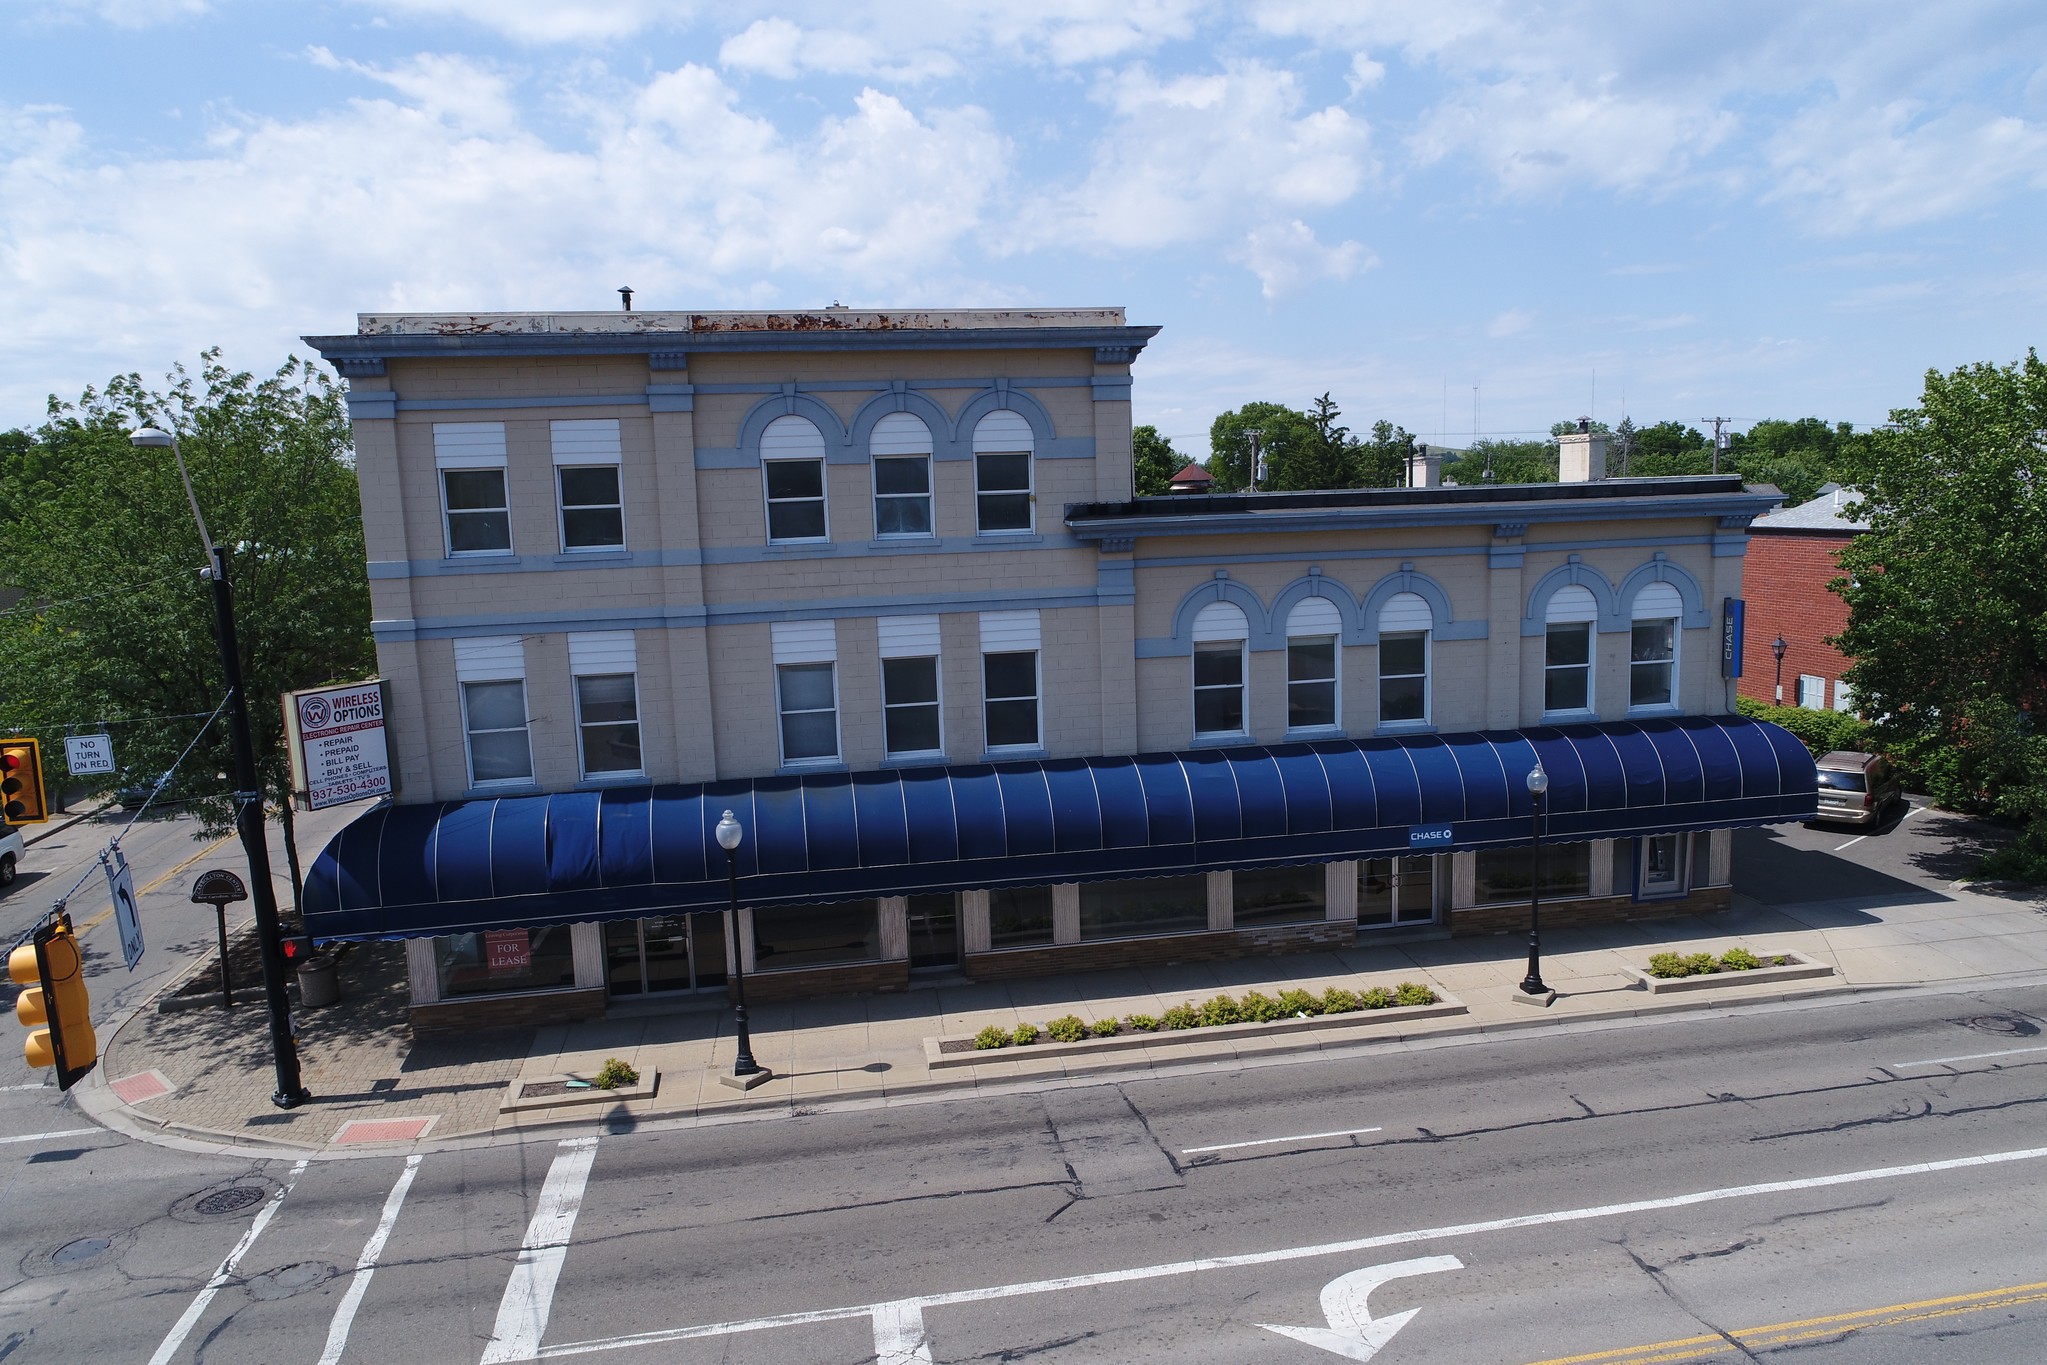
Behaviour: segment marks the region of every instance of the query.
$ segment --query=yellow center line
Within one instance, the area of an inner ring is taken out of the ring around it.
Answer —
[[[1664,1365],[1668,1362],[1703,1359],[1731,1349],[1727,1336],[1746,1347],[1764,1349],[1877,1327],[1890,1326],[2036,1302],[2047,1302],[2047,1282],[2040,1282],[1736,1330],[1724,1337],[1716,1335],[1694,1336],[1651,1344],[1546,1360],[1534,1365]]]
[[[146,895],[162,886],[198,861],[210,855],[226,843],[238,836],[231,832],[192,855],[161,875],[139,888],[136,898]],[[81,937],[111,916],[113,912],[112,904],[74,931]]]

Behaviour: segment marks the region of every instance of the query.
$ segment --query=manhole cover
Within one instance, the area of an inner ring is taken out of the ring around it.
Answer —
[[[57,1249],[51,1256],[52,1262],[59,1265],[73,1265],[91,1260],[105,1253],[112,1245],[111,1239],[102,1237],[89,1237],[75,1240]]]
[[[2032,1037],[2041,1033],[2040,1025],[2019,1015],[1990,1015],[1972,1017],[1958,1022],[1965,1027],[1991,1035],[2003,1037]]]
[[[219,1216],[238,1212],[260,1202],[265,1196],[261,1189],[237,1185],[203,1197],[194,1206],[195,1212],[207,1216]]]

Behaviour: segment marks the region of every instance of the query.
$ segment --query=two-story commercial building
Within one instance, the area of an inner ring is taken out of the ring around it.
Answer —
[[[890,313],[362,316],[356,334],[307,338],[348,379],[398,798],[349,825],[317,860],[306,885],[307,926],[318,938],[406,938],[418,1026],[601,1013],[609,997],[722,989],[736,960],[760,997],[907,987],[920,971],[985,978],[1089,967],[1294,951],[1393,934],[1498,932],[1524,924],[1532,884],[1530,769],[1549,773],[1541,886],[1551,924],[1725,906],[1732,828],[1811,815],[1813,763],[1785,732],[1734,717],[1722,626],[1739,588],[1748,521],[1772,504],[1731,477],[1607,480],[1599,434],[1565,436],[1563,484],[1442,488],[1421,459],[1408,489],[1131,498],[1131,365],[1155,332],[1110,309]],[[712,832],[726,809],[739,819],[737,942],[727,942],[728,860]]]

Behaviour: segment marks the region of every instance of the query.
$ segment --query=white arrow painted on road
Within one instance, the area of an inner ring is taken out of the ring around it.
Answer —
[[[1417,1308],[1374,1320],[1366,1304],[1371,1291],[1388,1280],[1463,1268],[1455,1256],[1443,1255],[1362,1268],[1330,1281],[1323,1289],[1319,1300],[1329,1325],[1328,1329],[1266,1324],[1256,1324],[1262,1328],[1356,1361],[1370,1361],[1387,1342],[1419,1312]]]

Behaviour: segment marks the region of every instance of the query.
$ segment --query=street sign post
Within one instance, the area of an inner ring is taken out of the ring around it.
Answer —
[[[193,887],[190,899],[194,903],[210,903],[216,909],[223,1007],[231,1008],[233,1004],[229,971],[228,944],[225,923],[225,912],[227,904],[248,899],[247,892],[242,880],[233,872],[223,869],[210,869],[201,873]]]
[[[137,967],[145,949],[132,872],[117,845],[112,849],[110,858],[103,856],[103,868],[108,881],[126,968],[131,972]]]
[[[393,794],[385,726],[385,689],[381,679],[362,683],[290,693],[283,698],[294,791],[312,811],[366,798]]]
[[[66,736],[64,740],[69,774],[75,776],[107,774],[116,771],[110,734]]]

